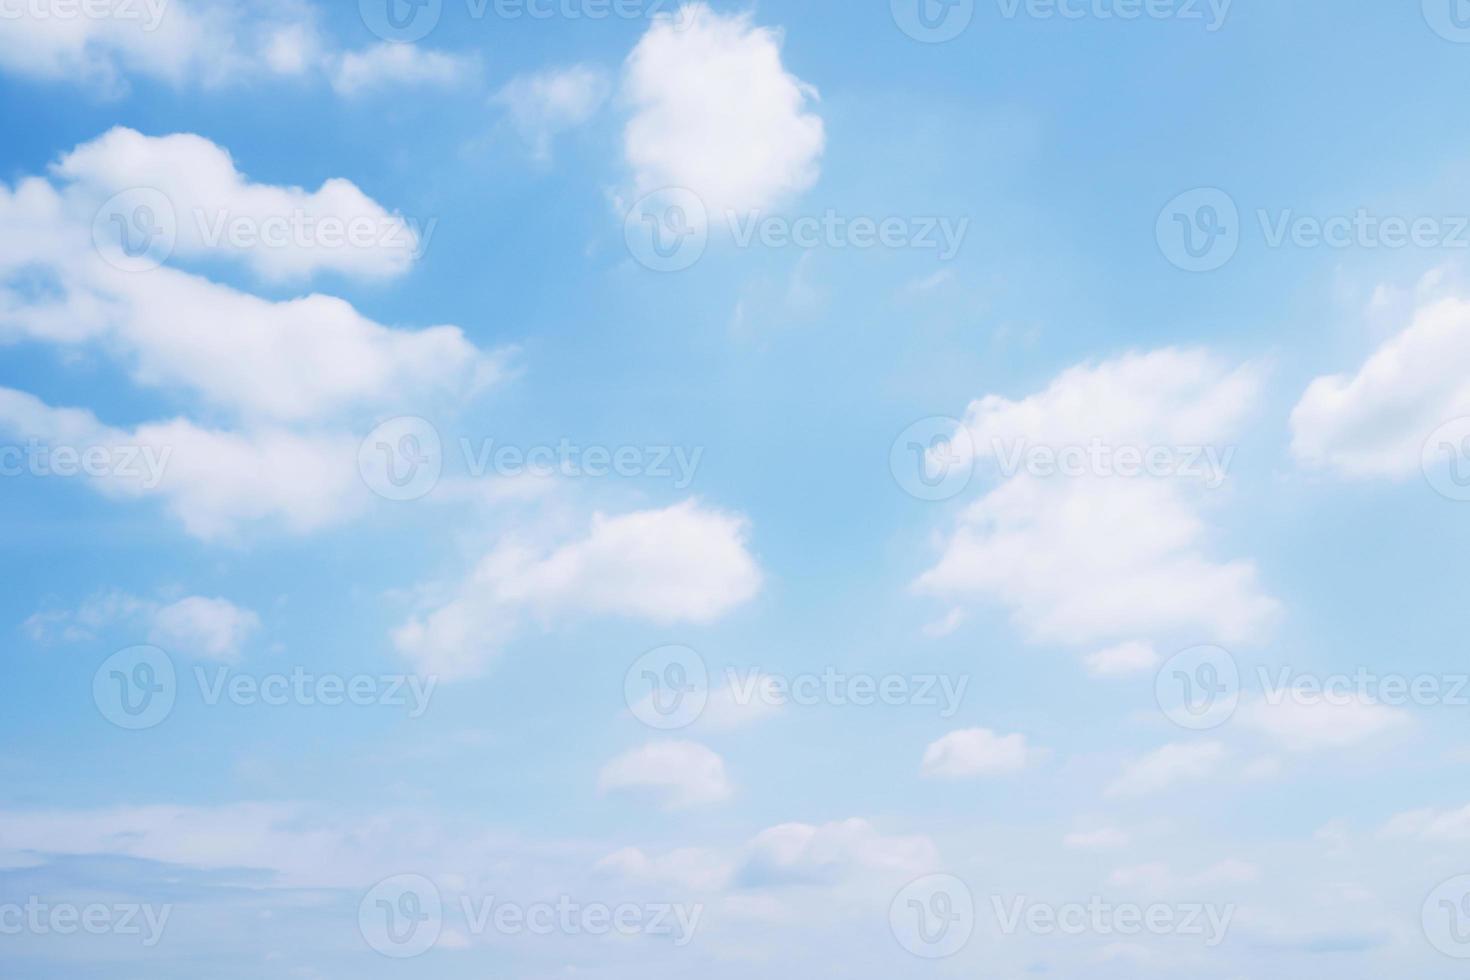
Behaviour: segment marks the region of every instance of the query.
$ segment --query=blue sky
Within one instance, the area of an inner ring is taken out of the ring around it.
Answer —
[[[1470,542],[1470,139],[1459,110],[1470,59],[1470,13],[1459,0],[1364,4],[1104,0],[758,4],[575,0],[224,4],[201,0],[0,0],[0,490],[9,588],[0,597],[9,710],[0,715],[0,948],[16,977],[591,977],[835,977],[1458,976],[1470,951],[1470,800],[1462,556]]]

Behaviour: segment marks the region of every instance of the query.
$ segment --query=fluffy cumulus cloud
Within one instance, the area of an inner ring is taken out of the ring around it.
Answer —
[[[637,791],[653,793],[667,809],[682,809],[724,802],[734,794],[722,757],[707,747],[693,741],[662,741],[651,743],[617,757],[607,763],[599,773],[598,788],[604,792]]]
[[[1018,734],[1001,736],[990,730],[978,728],[953,732],[930,744],[925,751],[922,763],[922,775],[932,778],[958,779],[1011,774],[1025,769],[1035,758],[1036,752],[1028,746],[1025,737]]]
[[[208,0],[103,0],[84,5],[6,3],[0,25],[0,68],[36,79],[78,81],[111,93],[120,92],[131,74],[175,84],[197,82],[211,86],[265,70],[281,74],[295,74],[299,63],[281,52],[287,34],[307,32],[305,22],[286,13],[286,4],[277,4],[278,10],[247,20],[230,4]],[[258,57],[274,50],[275,57]]]
[[[397,647],[424,671],[448,677],[478,674],[514,631],[516,622],[527,615],[550,621],[573,615],[613,615],[663,624],[711,622],[753,598],[761,588],[762,574],[747,546],[747,519],[691,500],[668,508],[615,515],[595,515],[585,536],[549,548],[521,541],[505,542],[485,556],[449,602],[415,616],[393,634]]]
[[[105,202],[117,189],[149,182],[155,194],[120,216],[156,222],[172,209],[179,229],[173,262],[191,255],[238,259],[274,279],[329,269],[388,275],[412,259],[412,248],[362,249],[230,244],[201,234],[192,215],[233,215],[253,222],[301,213],[313,220],[363,221],[413,236],[413,231],[346,181],[329,181],[316,192],[252,183],[238,171],[225,150],[194,135],[151,138],[120,128],[78,148],[54,166],[55,181],[33,177],[0,191],[0,342],[33,341],[116,356],[137,384],[194,396],[212,416],[235,419],[236,430],[177,418],[121,429],[100,421],[85,409],[53,408],[17,390],[0,396],[0,425],[11,435],[103,449],[113,461],[132,461],[92,476],[99,489],[118,496],[161,496],[194,534],[210,537],[230,534],[241,521],[281,518],[290,530],[311,530],[353,513],[352,488],[357,486],[355,446],[350,424],[391,407],[463,401],[501,376],[502,356],[480,350],[453,325],[403,331],[373,322],[339,298],[318,294],[272,301],[166,264],[140,269],[119,261],[106,235],[114,228]]]
[[[191,596],[163,606],[154,614],[149,637],[151,642],[175,651],[211,660],[230,662],[239,661],[245,643],[261,626],[260,618],[254,611],[237,606],[226,599]]]
[[[377,45],[357,52],[338,50],[320,31],[314,9],[302,0],[267,0],[246,6],[222,0],[88,0],[70,4],[11,1],[0,6],[0,70],[42,80],[80,83],[108,97],[126,93],[132,79],[214,88],[271,79],[325,78],[340,94],[352,95],[389,86],[458,84],[474,76],[477,65],[472,58],[429,50],[419,45]]]
[[[494,97],[494,101],[505,109],[512,123],[536,156],[543,159],[549,156],[553,139],[559,133],[587,122],[605,103],[611,91],[611,82],[601,70],[587,65],[574,65],[564,68],[549,69],[518,76],[505,85]]]
[[[1414,312],[1409,326],[1385,342],[1356,372],[1319,377],[1310,384],[1291,415],[1292,451],[1303,464],[1326,469],[1349,478],[1402,478],[1418,473],[1427,440],[1444,424],[1470,415],[1470,300],[1451,296],[1428,300]]]
[[[1278,612],[1278,604],[1263,592],[1254,563],[1244,559],[1219,561],[1208,554],[1210,531],[1204,515],[1212,491],[1225,481],[1234,440],[1258,394],[1260,373],[1254,366],[1234,367],[1203,351],[1167,349],[1069,369],[1038,394],[1016,401],[992,394],[972,404],[949,449],[955,463],[998,469],[999,484],[964,510],[937,563],[915,581],[917,592],[959,602],[985,599],[1009,606],[1018,625],[1035,640],[1079,644],[1148,638],[1175,633],[1203,634],[1226,643],[1258,637]],[[1065,468],[1049,466],[1047,459],[1061,459]]]
[[[369,278],[395,276],[407,271],[421,248],[420,232],[401,216],[390,213],[348,180],[330,179],[315,191],[253,182],[238,169],[227,150],[194,133],[149,137],[127,127],[118,127],[68,153],[52,168],[55,175],[71,185],[70,193],[96,208],[113,195],[140,187],[159,191],[172,213],[155,216],[175,229],[174,254],[184,257],[224,256],[246,262],[257,275],[273,281],[299,280],[325,270]]]
[[[694,191],[712,212],[761,210],[807,189],[816,182],[825,141],[823,121],[811,109],[817,93],[783,66],[780,33],[754,24],[747,14],[718,14],[703,3],[691,3],[678,13],[659,16],[627,60],[621,94],[633,113],[624,132],[624,150],[639,194],[675,187]]]

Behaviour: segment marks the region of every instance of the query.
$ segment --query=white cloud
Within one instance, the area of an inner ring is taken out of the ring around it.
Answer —
[[[1181,781],[1203,781],[1213,776],[1228,755],[1224,746],[1216,740],[1196,743],[1177,743],[1166,745],[1129,764],[1108,790],[1109,795],[1118,796],[1144,795],[1162,790]]]
[[[741,884],[758,887],[797,884],[834,884],[857,872],[880,872],[907,875],[933,870],[938,864],[938,850],[929,838],[921,836],[907,837],[885,836],[866,820],[854,819],[820,825],[789,823],[766,829],[749,843],[738,877]]]
[[[1035,758],[1035,751],[1029,748],[1024,736],[1017,734],[1001,736],[990,730],[978,728],[953,732],[928,745],[921,765],[923,775],[930,778],[958,779],[1009,774],[1024,770]]]
[[[1392,837],[1409,837],[1432,843],[1463,844],[1470,841],[1470,805],[1459,809],[1441,810],[1430,808],[1402,813],[1394,816],[1383,829],[1384,835]]]
[[[719,803],[731,798],[733,792],[722,757],[705,746],[691,741],[665,741],[651,743],[617,757],[604,766],[599,775],[599,789],[603,791],[644,790],[658,794],[668,809],[681,809]]]
[[[263,625],[257,613],[220,597],[189,596],[165,603],[114,590],[91,596],[75,609],[47,609],[31,615],[23,626],[38,643],[95,641],[99,633],[112,628],[147,629],[149,642],[165,647],[172,653],[228,662],[238,661],[245,642]]]
[[[349,438],[301,435],[274,428],[246,434],[203,429],[182,419],[146,424],[127,431],[103,425],[87,410],[52,408],[26,393],[0,387],[0,431],[15,439],[34,438],[48,445],[101,447],[117,465],[99,476],[86,477],[98,491],[110,496],[160,498],[191,534],[204,539],[233,538],[248,523],[265,520],[281,521],[291,531],[302,533],[345,520],[357,512],[365,495],[356,471],[356,441]]]
[[[510,81],[494,97],[495,102],[505,107],[513,124],[538,158],[549,157],[552,141],[557,134],[585,123],[603,106],[610,92],[611,83],[602,71],[588,65],[575,65],[518,76]]]
[[[1318,694],[1306,695],[1283,690],[1280,697],[1269,700],[1263,697],[1241,704],[1236,719],[1243,725],[1271,737],[1283,750],[1299,752],[1352,747],[1403,731],[1411,724],[1411,717],[1405,710],[1378,704],[1362,696],[1332,697]]]
[[[1470,415],[1470,301],[1452,297],[1428,301],[1415,312],[1411,324],[1376,350],[1356,373],[1322,376],[1312,382],[1291,414],[1292,450],[1297,459],[1306,465],[1325,468],[1349,478],[1385,477],[1402,479],[1419,471],[1425,441],[1443,424]]]
[[[1096,677],[1110,677],[1142,672],[1154,669],[1159,664],[1159,656],[1151,644],[1133,641],[1121,644],[1089,654],[1084,660],[1089,673]]]
[[[316,294],[281,302],[263,299],[166,266],[146,272],[128,272],[109,264],[93,246],[91,222],[102,190],[87,183],[94,178],[125,179],[135,166],[178,187],[179,194],[205,208],[236,206],[251,209],[292,203],[382,211],[348,184],[331,182],[318,195],[243,183],[222,150],[193,136],[151,140],[125,130],[116,130],[64,159],[57,171],[78,176],[62,193],[45,180],[24,180],[12,193],[0,185],[0,338],[17,335],[64,345],[93,344],[123,359],[138,383],[194,390],[209,403],[245,417],[278,420],[314,419],[351,409],[437,397],[464,398],[500,377],[502,358],[478,350],[457,327],[441,326],[418,331],[394,330],[368,320],[342,299]],[[17,276],[47,276],[53,288],[33,291],[13,285]],[[177,169],[186,158],[206,162],[202,172],[189,174]],[[308,255],[301,260],[310,268],[328,260]],[[260,260],[268,265],[282,259],[275,256]]]
[[[635,881],[650,882],[703,891],[721,890],[728,884],[734,869],[730,862],[712,851],[700,848],[679,848],[663,854],[651,855],[639,848],[629,846],[610,854],[597,862],[595,869],[602,873]]]
[[[115,194],[138,187],[159,190],[173,207],[172,224],[176,230],[175,256],[223,255],[246,262],[257,275],[272,281],[299,280],[326,270],[370,278],[401,275],[414,262],[420,246],[419,233],[400,216],[387,211],[348,180],[331,178],[315,191],[251,182],[236,166],[228,151],[205,138],[188,132],[152,138],[126,127],[117,127],[66,154],[52,169],[55,175],[70,184],[67,191],[78,203],[96,208]]]
[[[149,637],[150,642],[176,653],[188,654],[205,659],[228,662],[238,661],[245,643],[261,626],[261,620],[254,611],[240,607],[225,599],[191,596],[160,608],[154,615]]]
[[[1130,844],[1130,836],[1116,828],[1102,827],[1091,830],[1077,831],[1066,835],[1063,839],[1063,845],[1069,849],[1086,850],[1102,850],[1122,848]]]
[[[714,213],[763,209],[811,187],[817,180],[825,138],[822,120],[808,109],[816,91],[786,70],[782,63],[780,32],[752,25],[749,15],[720,15],[703,3],[690,3],[676,15],[659,16],[628,58],[621,94],[634,113],[624,132],[624,149],[639,194],[676,186],[694,191]]]
[[[1254,367],[1231,368],[1205,352],[1167,349],[1069,369],[1038,394],[1016,402],[993,394],[971,404],[955,451],[1006,467],[1031,447],[1090,452],[1093,445],[1168,449],[1180,468],[1170,476],[1121,476],[1100,468],[1076,475],[1046,474],[1020,466],[965,511],[937,563],[916,581],[915,590],[950,600],[993,599],[1010,606],[1017,623],[1037,641],[1081,643],[1151,637],[1170,631],[1202,632],[1225,643],[1257,637],[1278,614],[1278,603],[1262,593],[1252,561],[1215,562],[1204,554],[1209,531],[1201,513],[1208,487],[1225,474],[1207,468],[1208,455],[1193,456],[1194,448],[1210,448],[1219,465],[1258,395],[1259,373]]]
[[[409,86],[451,87],[475,76],[477,63],[469,57],[429,50],[415,44],[384,42],[359,52],[348,52],[338,57],[330,74],[332,87],[341,95],[352,96],[371,90]]]
[[[396,646],[423,670],[446,678],[470,676],[480,672],[514,631],[522,615],[534,615],[550,622],[572,615],[615,615],[663,624],[712,622],[755,596],[761,587],[761,571],[746,545],[749,524],[743,516],[707,508],[692,500],[671,507],[612,516],[594,514],[588,533],[580,539],[551,548],[514,541],[503,544],[484,557],[453,599],[412,619],[393,633]]]
[[[261,65],[279,73],[292,74],[295,64],[279,53],[279,32],[296,27],[309,32],[310,26],[284,9],[247,18],[232,4],[210,0],[105,0],[105,16],[65,14],[58,4],[9,4],[0,38],[0,69],[41,80],[78,82],[113,96],[126,90],[126,76],[135,75],[178,85],[193,81],[207,86],[262,74]]]

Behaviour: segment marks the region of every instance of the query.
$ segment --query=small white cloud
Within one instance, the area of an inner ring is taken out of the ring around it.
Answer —
[[[549,156],[552,142],[557,134],[583,124],[593,117],[606,101],[612,85],[603,71],[587,65],[575,65],[565,68],[552,69],[515,77],[495,95],[494,101],[505,108],[513,124],[537,157],[543,159]]]
[[[570,615],[612,615],[663,624],[711,622],[753,598],[761,587],[761,570],[747,548],[748,523],[743,516],[712,509],[691,500],[671,507],[612,516],[595,514],[586,536],[552,548],[510,541],[485,556],[452,600],[413,618],[393,633],[396,647],[422,669],[446,678],[472,676],[483,670],[527,614],[551,623]]]
[[[731,798],[733,791],[722,758],[704,745],[688,741],[664,741],[651,743],[613,759],[603,767],[599,775],[599,789],[605,791],[646,790],[661,796],[668,809],[681,809],[719,803]]]
[[[1470,805],[1461,808],[1441,810],[1430,808],[1406,812],[1394,816],[1383,829],[1383,834],[1390,837],[1408,837],[1431,843],[1452,844],[1462,844],[1470,842]]]
[[[1108,827],[1101,827],[1093,830],[1077,831],[1066,835],[1063,840],[1064,846],[1070,849],[1085,850],[1102,850],[1122,848],[1130,843],[1129,836],[1116,828]]]
[[[1148,671],[1158,666],[1160,658],[1152,645],[1146,642],[1128,642],[1095,652],[1084,658],[1088,672],[1094,677],[1112,677]]]
[[[833,884],[857,873],[868,872],[909,875],[931,870],[938,865],[938,850],[931,840],[924,836],[902,837],[883,835],[867,820],[855,818],[821,825],[790,823],[766,829],[749,843],[738,877],[741,884],[758,887],[799,884]]]
[[[347,96],[361,95],[365,92],[390,88],[396,90],[409,86],[452,87],[474,77],[478,66],[472,58],[427,49],[415,44],[383,42],[362,51],[345,53],[339,56],[331,73],[331,84],[338,93]]]
[[[1376,350],[1355,373],[1319,377],[1310,384],[1291,415],[1292,451],[1304,465],[1325,468],[1348,478],[1403,478],[1419,472],[1426,439],[1443,424],[1470,415],[1470,300],[1451,297],[1428,301],[1415,312],[1411,324]]]
[[[1036,752],[1028,747],[1024,736],[1017,734],[1001,736],[990,730],[978,728],[953,732],[928,745],[922,763],[922,775],[931,778],[962,779],[975,777],[1011,774],[1025,769],[1036,758]]]
[[[240,607],[225,599],[191,596],[165,606],[154,612],[149,641],[172,652],[225,662],[238,662],[245,642],[261,627],[260,617],[254,611]]]
[[[1376,703],[1362,696],[1332,697],[1283,691],[1275,701],[1263,697],[1241,704],[1237,717],[1240,724],[1269,736],[1284,750],[1294,752],[1350,748],[1405,730],[1412,724],[1412,718],[1405,710]]]
[[[749,14],[721,15],[702,2],[688,4],[677,14],[659,16],[628,58],[621,95],[634,111],[624,133],[624,149],[639,195],[666,188],[685,188],[697,194],[711,213],[762,209],[810,188],[817,181],[825,137],[822,120],[808,109],[817,92],[785,69],[781,57],[782,37],[778,31],[753,25]]]
[[[1215,774],[1228,755],[1224,745],[1216,740],[1196,743],[1177,743],[1166,745],[1127,765],[1121,775],[1109,788],[1108,794],[1114,796],[1135,796],[1158,792],[1180,782],[1207,780]]]

